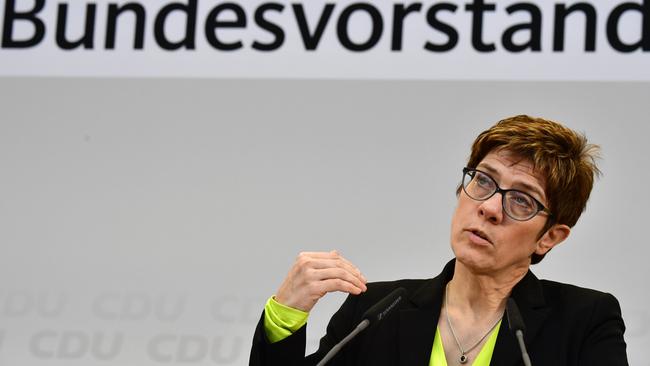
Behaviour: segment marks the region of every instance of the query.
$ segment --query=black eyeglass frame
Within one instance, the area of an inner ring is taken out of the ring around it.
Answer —
[[[463,174],[461,184],[463,190],[468,197],[476,201],[485,201],[489,199],[497,193],[501,193],[502,199],[501,198],[503,212],[509,217],[517,221],[527,221],[531,219],[541,212],[546,213],[551,218],[553,217],[552,212],[534,197],[528,193],[515,189],[501,189],[494,178],[485,172],[475,168],[463,167]],[[512,191],[520,193],[530,197],[537,205],[537,210],[529,217],[525,219],[519,219],[510,215],[507,210],[504,198],[506,193]],[[496,188],[494,192],[484,199],[476,199],[466,191],[465,181],[465,177],[468,176],[473,180],[473,176],[469,176],[469,172],[479,172],[489,178],[494,184]]]

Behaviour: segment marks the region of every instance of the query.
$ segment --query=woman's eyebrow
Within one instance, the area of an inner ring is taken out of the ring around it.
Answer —
[[[517,181],[513,187],[520,187],[529,192],[536,194],[539,200],[546,200],[545,196],[541,190],[535,186],[522,181]],[[497,169],[494,168],[488,164],[484,163],[480,163],[477,167],[477,169],[484,170],[497,177],[497,178],[501,176]],[[515,188],[518,189],[520,188]]]

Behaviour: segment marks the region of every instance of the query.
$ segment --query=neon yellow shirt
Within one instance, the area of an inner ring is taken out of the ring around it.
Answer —
[[[309,313],[292,308],[279,303],[272,297],[268,299],[268,300],[265,306],[264,323],[265,332],[268,339],[271,343],[274,343],[283,340],[292,334],[306,324]]]
[[[265,307],[264,326],[266,335],[269,341],[273,343],[277,342],[289,336],[306,324],[309,313],[280,304],[272,297],[268,299]],[[496,342],[497,337],[501,323],[501,320],[494,329],[474,361],[471,366],[489,366]],[[447,366],[444,350],[439,330],[437,327],[433,344],[429,366]]]
[[[471,366],[489,366],[493,352],[501,322],[499,321],[479,353],[473,362]],[[447,363],[439,329],[437,326],[429,366],[447,366]]]

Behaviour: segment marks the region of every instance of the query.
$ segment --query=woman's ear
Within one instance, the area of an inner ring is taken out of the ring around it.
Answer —
[[[545,232],[537,242],[537,247],[535,253],[539,255],[544,255],[554,247],[562,242],[569,236],[571,229],[567,225],[561,224],[555,224]]]

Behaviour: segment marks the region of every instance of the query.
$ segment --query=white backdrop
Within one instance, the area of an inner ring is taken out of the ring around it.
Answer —
[[[457,184],[473,137],[502,117],[523,113],[560,120],[603,146],[602,179],[598,181],[586,211],[567,242],[555,249],[534,271],[541,277],[612,292],[621,302],[631,365],[649,365],[650,315],[648,304],[649,253],[645,231],[648,206],[647,101],[650,91],[648,83],[554,83],[267,80],[112,79],[2,78],[0,82],[0,245],[0,365],[246,365],[252,334],[266,298],[272,295],[299,251],[338,249],[358,265],[371,281],[436,275],[451,256],[447,237]],[[327,319],[344,298],[333,294],[316,307],[309,322],[310,350],[322,333]]]

